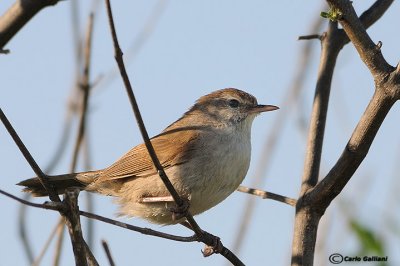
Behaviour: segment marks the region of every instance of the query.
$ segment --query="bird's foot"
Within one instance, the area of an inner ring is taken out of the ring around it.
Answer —
[[[169,208],[169,209],[172,214],[172,219],[173,221],[177,221],[184,217],[186,217],[187,214],[189,209],[189,201],[186,199],[182,199],[183,201],[181,205]]]

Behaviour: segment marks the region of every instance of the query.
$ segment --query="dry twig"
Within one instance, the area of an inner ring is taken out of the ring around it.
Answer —
[[[263,199],[269,199],[285,203],[291,206],[295,206],[296,204],[296,200],[291,198],[286,197],[281,195],[270,192],[265,191],[257,189],[250,188],[243,186],[239,186],[239,187],[237,190],[237,191],[261,197]]]
[[[131,84],[124,65],[122,51],[119,45],[114,24],[110,1],[106,0],[107,13],[114,47],[114,55],[127,93],[139,128],[146,147],[157,171],[160,177],[173,198],[178,207],[178,208],[184,206],[184,202],[174,188],[166,174],[154,150],[147,132],[136,101]],[[192,216],[188,210],[185,217],[192,229],[203,243],[210,247],[215,246],[216,241],[220,242],[218,238],[202,230]],[[212,253],[203,252],[204,255],[210,255],[215,252],[222,255],[235,265],[244,265],[232,252],[220,243],[220,250],[209,249]]]
[[[107,256],[110,266],[115,266],[115,264],[110,251],[108,244],[106,240],[102,240],[101,242]]]
[[[58,209],[61,215],[66,219],[66,223],[68,227],[73,226],[77,226],[78,221],[75,220],[80,218],[78,214],[78,218],[75,213],[71,213],[77,210],[77,206],[74,206],[73,198],[67,203],[61,202],[58,195],[51,184],[48,180],[48,176],[44,174],[23,143],[16,132],[3,112],[0,107],[0,119],[15,142],[18,147],[25,158],[37,175],[42,184],[47,191],[52,202],[56,204],[61,204],[65,207]],[[84,242],[83,237],[81,237],[82,232],[79,230],[77,230],[78,226],[73,228],[69,228],[72,245],[78,245],[78,247],[74,249],[74,254],[76,262],[82,263],[78,265],[87,265],[86,260],[86,255],[79,246],[81,246],[81,243],[76,243],[73,241],[80,241]]]

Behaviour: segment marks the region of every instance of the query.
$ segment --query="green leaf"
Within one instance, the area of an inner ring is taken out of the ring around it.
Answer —
[[[320,16],[324,18],[329,19],[332,21],[336,21],[342,18],[342,13],[339,9],[335,8],[331,8],[328,12],[322,12],[321,11]]]
[[[350,222],[350,226],[352,230],[355,234],[358,239],[361,246],[360,255],[364,255],[369,253],[373,253],[379,256],[384,256],[384,245],[382,240],[376,235],[374,231],[355,220],[351,220]]]

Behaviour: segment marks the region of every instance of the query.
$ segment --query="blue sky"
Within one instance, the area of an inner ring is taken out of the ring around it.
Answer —
[[[240,88],[256,96],[260,103],[277,105],[289,112],[268,169],[265,173],[262,189],[296,198],[299,190],[305,150],[305,132],[299,129],[302,121],[308,123],[318,67],[319,43],[314,39],[311,63],[298,103],[289,106],[281,105],[298,67],[298,57],[305,43],[297,40],[297,36],[315,33],[309,30],[312,24],[326,8],[318,1],[161,1],[113,1],[112,3],[120,45],[127,54],[147,24],[148,35],[143,45],[137,46],[133,57],[126,65],[150,136],[155,135],[185,112],[198,97],[217,89],[228,87]],[[62,131],[68,99],[75,96],[71,93],[76,71],[71,24],[71,1],[62,1],[55,6],[45,9],[23,28],[7,46],[11,53],[1,57],[0,67],[2,80],[0,92],[0,105],[39,164],[45,170],[54,153]],[[380,237],[387,239],[387,252],[393,265],[399,262],[399,235],[392,232],[387,220],[399,221],[398,173],[397,164],[400,152],[398,117],[400,109],[395,105],[382,126],[367,157],[341,195],[332,204],[322,221],[319,235],[325,239],[318,242],[316,262],[327,264],[329,254],[337,252],[351,255],[357,252],[357,243],[349,231],[347,221],[353,217],[375,230]],[[321,175],[325,174],[336,161],[374,91],[372,78],[353,47],[350,43],[340,53],[334,75],[323,153]],[[94,89],[90,98],[88,135],[92,169],[105,168],[141,140],[122,82],[118,77]],[[107,239],[117,265],[158,265],[162,264],[221,265],[226,261],[217,255],[204,259],[200,252],[202,245],[198,243],[185,244],[146,236],[96,222],[94,252],[101,265],[107,264],[100,240]],[[256,210],[239,256],[248,265],[282,265],[289,263],[294,214],[294,208],[273,201],[257,199]],[[196,218],[203,229],[219,236],[228,248],[232,246],[247,195],[237,192],[221,204]],[[15,183],[34,174],[3,127],[0,131],[1,188],[18,196],[23,196]],[[0,205],[7,218],[0,219],[3,240],[0,245],[1,265],[27,265],[18,236],[17,215],[20,204],[1,196]],[[103,4],[100,0],[95,16],[91,75],[93,81],[115,69],[112,46]],[[400,23],[397,13],[400,5],[396,0],[387,13],[368,31],[375,42],[382,41],[383,54],[390,64],[396,65],[399,59],[398,49],[400,40],[394,26]],[[252,141],[253,146],[251,167],[243,184],[250,185],[261,158],[262,148],[277,116],[276,111],[258,116],[253,124]],[[26,214],[35,252],[39,252],[58,218],[58,214],[30,208]],[[95,196],[95,212],[108,217],[115,217],[116,208],[111,198]],[[65,156],[52,174],[60,174],[68,171],[72,155],[72,146],[76,130],[75,123]],[[187,230],[178,226],[158,227],[136,219],[123,221],[172,233],[190,235]],[[79,9],[80,29],[84,30],[91,3],[87,0]],[[73,259],[67,236],[61,265],[71,265]],[[374,1],[354,1],[359,14]],[[0,2],[0,13],[4,12],[14,1],[4,0]],[[44,265],[51,264],[53,249],[44,258]],[[156,12],[160,13],[149,27],[147,20]],[[80,207],[85,210],[85,196],[81,195]],[[83,164],[79,163],[79,170],[83,170]],[[45,199],[33,199],[39,203]]]

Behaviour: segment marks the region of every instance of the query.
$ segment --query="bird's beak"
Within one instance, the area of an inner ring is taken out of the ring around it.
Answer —
[[[279,109],[279,107],[272,105],[257,105],[253,107],[249,110],[250,112],[251,113],[259,113],[273,111]]]

